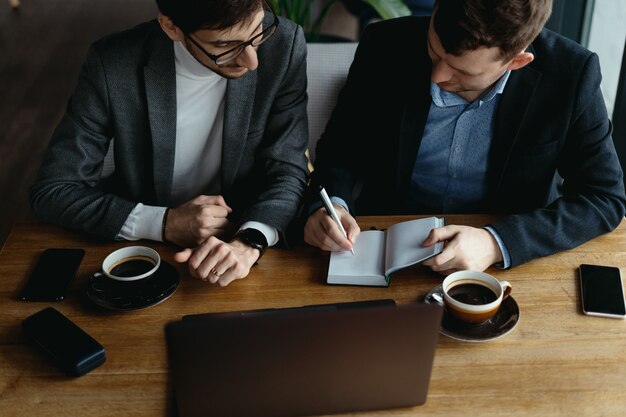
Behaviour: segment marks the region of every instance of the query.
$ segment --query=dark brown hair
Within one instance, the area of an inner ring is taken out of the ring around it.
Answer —
[[[186,33],[190,33],[200,29],[224,30],[235,26],[239,24],[250,22],[256,12],[260,10],[263,6],[262,0],[156,0],[160,12],[171,19],[173,23]]]
[[[481,47],[499,47],[501,60],[507,61],[528,46],[538,35],[551,13],[552,7],[552,0],[437,0],[433,11],[434,15],[434,29],[439,37],[446,52],[457,56],[467,51],[475,50]]]

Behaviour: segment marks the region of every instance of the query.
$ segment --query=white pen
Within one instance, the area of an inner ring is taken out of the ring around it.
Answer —
[[[323,187],[320,187],[320,195],[327,211],[338,226],[344,237],[347,239],[347,234],[338,216],[328,195],[326,191]],[[351,248],[350,250],[354,256],[355,254],[353,248]]]

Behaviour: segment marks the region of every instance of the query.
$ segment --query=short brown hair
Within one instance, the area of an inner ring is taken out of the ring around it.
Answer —
[[[439,37],[442,45],[446,52],[457,56],[467,51],[475,50],[481,47],[496,47],[500,49],[501,59],[507,61],[523,50],[537,37],[552,11],[552,0],[437,0],[433,11],[434,15],[434,29]]]
[[[190,33],[201,29],[224,30],[232,27],[238,24],[251,22],[254,14],[263,7],[263,0],[156,0],[160,12],[171,19],[173,23],[186,33]]]

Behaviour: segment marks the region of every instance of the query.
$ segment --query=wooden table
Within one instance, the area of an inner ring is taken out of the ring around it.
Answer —
[[[181,274],[181,283],[176,293],[164,303],[145,310],[121,313],[98,310],[84,296],[88,276],[96,271],[107,253],[130,242],[104,242],[49,226],[37,224],[18,224],[0,254],[0,416],[170,416],[174,406],[166,356],[164,324],[188,314],[384,298],[393,298],[399,303],[420,301],[432,287],[441,283],[441,277],[418,265],[393,275],[390,288],[328,286],[324,284],[329,255],[312,248],[292,250],[271,249],[247,279],[222,288],[191,279],[182,265],[177,266]],[[512,283],[514,296],[521,308],[521,321],[515,330],[503,338],[486,343],[466,343],[440,336],[427,403],[422,407],[371,412],[380,416],[469,416],[626,416],[626,321],[585,316],[581,312],[577,268],[580,263],[615,265],[626,275],[626,220],[616,231],[569,251],[534,261],[507,271],[491,269],[487,272]],[[50,305],[63,312],[105,346],[108,360],[103,366],[80,378],[65,377],[41,357],[25,339],[19,326],[23,318]],[[16,296],[41,251],[49,247],[83,247],[87,252],[70,292],[64,301],[56,303],[17,302]],[[411,217],[364,217],[359,219],[362,228],[385,227]],[[446,216],[447,224],[483,225],[490,219],[485,216]],[[176,249],[161,244],[149,243],[170,263]]]

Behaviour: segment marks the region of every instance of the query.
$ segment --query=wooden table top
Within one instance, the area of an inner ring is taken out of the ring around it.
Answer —
[[[307,246],[292,250],[270,249],[246,279],[222,288],[191,279],[184,264],[176,266],[181,274],[181,285],[170,299],[152,308],[130,312],[105,311],[94,306],[85,297],[86,281],[99,267],[106,254],[133,242],[106,242],[46,225],[24,223],[15,226],[0,255],[0,416],[171,416],[174,407],[172,387],[167,364],[164,325],[187,314],[293,306],[370,299],[393,298],[398,303],[421,301],[430,289],[441,283],[442,277],[419,265],[393,274],[389,288],[329,286],[324,283],[328,265],[328,254]],[[618,266],[626,277],[626,224],[625,220],[616,231],[593,240],[577,248],[506,270],[491,268],[487,272],[512,284],[514,297],[520,307],[521,319],[517,327],[505,337],[485,343],[466,343],[440,335],[426,404],[415,408],[378,411],[365,414],[384,416],[468,416],[626,416],[626,321],[585,316],[581,311],[577,266],[582,263]],[[107,362],[84,377],[76,378],[66,377],[50,364],[27,342],[20,328],[22,319],[48,306],[54,306],[106,347]],[[39,303],[17,301],[17,295],[40,253],[48,247],[83,247],[86,253],[70,292],[62,302]],[[382,228],[398,222],[424,216],[359,217],[361,229]],[[482,226],[490,220],[488,216],[457,216],[446,216],[446,223]],[[176,248],[153,242],[141,242],[156,249],[170,264]]]

